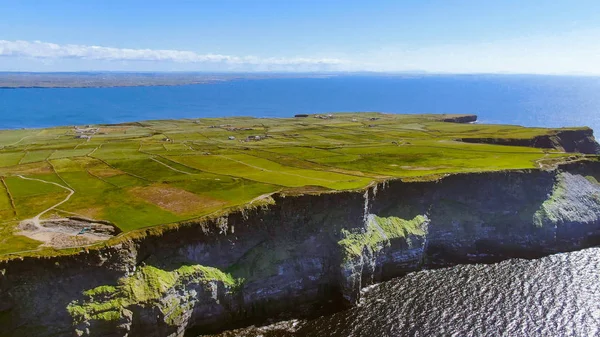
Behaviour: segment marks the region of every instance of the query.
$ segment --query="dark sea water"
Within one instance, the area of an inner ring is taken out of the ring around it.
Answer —
[[[166,87],[31,89],[0,90],[0,128],[40,127],[61,125],[122,122],[155,119],[231,116],[288,117],[298,113],[316,113],[342,111],[377,111],[393,113],[458,113],[479,114],[481,122],[518,124],[528,126],[548,126],[552,127],[582,125],[600,128],[600,77],[517,76],[464,75],[457,76],[341,76],[326,78],[244,80],[208,84]]]
[[[371,287],[364,292],[364,298],[359,306],[342,312],[308,321],[300,320],[281,322],[267,327],[242,329],[221,334],[220,337],[232,337],[337,336],[341,337],[418,336],[530,336],[600,336],[600,248],[592,248],[576,252],[558,254],[535,260],[514,259],[491,265],[463,265],[450,268],[417,272]]]

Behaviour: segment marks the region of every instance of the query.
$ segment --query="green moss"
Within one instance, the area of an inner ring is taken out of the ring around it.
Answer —
[[[103,302],[96,302],[92,299],[80,303],[76,301],[72,302],[67,306],[67,310],[73,319],[74,323],[79,323],[83,321],[94,319],[99,320],[111,317],[110,321],[116,320],[121,317],[121,310],[127,305],[131,303],[125,298],[121,298],[117,299],[114,299]],[[115,313],[119,314],[118,318],[115,318]]]
[[[427,221],[426,217],[419,215],[411,220],[407,220],[401,219],[397,217],[382,217],[374,216],[372,219],[384,232],[388,238],[392,239],[394,238],[405,237],[408,235],[418,235],[416,236],[424,235],[425,233],[422,228],[422,224]]]
[[[389,245],[391,240],[401,238],[405,238],[410,235],[415,235],[419,236],[424,235],[423,225],[427,220],[426,216],[418,215],[411,220],[407,220],[396,217],[379,217],[374,215],[370,215],[368,221],[366,230],[364,233],[342,230],[343,239],[338,241],[338,245],[343,248],[344,256],[344,262],[362,255],[364,249],[376,252]]]
[[[181,303],[177,299],[173,298],[163,309],[162,311],[165,312],[165,321],[167,324],[175,326],[181,323],[181,319],[184,313],[192,308],[192,303]]]
[[[67,309],[76,324],[86,320],[116,321],[122,317],[122,310],[133,304],[143,305],[148,304],[157,304],[165,313],[169,313],[168,320],[175,321],[179,315],[185,311],[177,300],[172,300],[166,305],[158,303],[170,289],[192,282],[196,282],[204,284],[215,281],[220,282],[234,290],[242,281],[216,268],[199,265],[185,265],[172,271],[163,270],[154,266],[147,265],[139,268],[132,276],[121,278],[117,285],[104,285],[82,292],[86,299],[82,301],[75,301],[69,304]]]
[[[151,300],[159,299],[164,293],[174,285],[177,279],[177,275],[175,273],[166,271],[152,266],[144,266],[131,277],[125,278],[120,281],[122,291],[132,300],[136,302],[147,302]]]
[[[99,296],[104,296],[113,294],[117,291],[117,287],[113,286],[107,286],[109,285],[105,286],[100,286],[96,288],[86,291],[83,294],[90,297]]]
[[[558,220],[554,218],[552,210],[555,206],[557,202],[561,199],[565,192],[566,188],[563,181],[558,181],[554,186],[553,190],[551,194],[548,199],[543,202],[541,206],[534,214],[533,219],[533,223],[535,226],[540,228],[543,227],[545,220],[549,220],[553,222]]]
[[[190,265],[186,266],[182,266],[176,271],[180,278],[187,280],[193,279],[197,280],[212,281],[219,281],[223,283],[228,286],[234,286],[238,284],[239,280],[235,278],[229,273],[225,273],[217,268],[204,266],[200,265]]]
[[[120,310],[108,310],[92,316],[91,319],[97,320],[108,321],[116,321],[120,320],[122,316]],[[121,308],[117,308],[115,309],[119,309]]]

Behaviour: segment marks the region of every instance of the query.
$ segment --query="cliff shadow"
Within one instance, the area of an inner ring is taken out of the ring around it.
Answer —
[[[518,172],[510,172],[488,173],[468,176],[458,175],[444,179],[434,193],[428,197],[431,205],[429,213],[430,223],[426,253],[428,266],[444,266],[462,263],[489,263],[496,262],[509,258],[537,258],[552,252],[551,247],[556,235],[556,227],[546,226],[542,219],[543,205],[552,195],[557,183],[556,173],[534,171],[526,174]]]

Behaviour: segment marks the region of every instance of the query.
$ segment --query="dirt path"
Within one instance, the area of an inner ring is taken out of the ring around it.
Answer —
[[[152,160],[174,171],[180,173],[188,175],[192,175],[192,173],[187,172],[179,170],[168,165],[154,158],[149,158]]]
[[[272,193],[267,193],[259,196],[251,200],[248,204],[252,204],[257,201],[262,200],[269,197],[278,192],[270,192]]]
[[[45,247],[61,248],[76,247],[84,247],[94,243],[107,240],[116,235],[119,231],[114,225],[99,221],[89,220],[84,217],[77,219],[73,217],[55,217],[44,220],[40,219],[43,215],[57,208],[61,205],[69,201],[75,192],[74,190],[54,182],[17,175],[22,179],[40,182],[57,186],[70,192],[65,199],[41,212],[33,218],[24,220],[19,223],[19,229],[22,230],[16,234],[25,236],[37,241],[43,242],[39,249],[29,251],[36,251]]]
[[[39,179],[32,178],[28,178],[21,175],[18,175],[19,178],[26,180],[42,182],[43,183],[55,185],[59,187],[68,191],[69,191],[69,195],[62,201],[43,211],[31,219],[28,220],[33,221],[34,225],[39,228],[40,227],[40,217],[46,213],[67,202],[75,192],[75,191],[71,189],[61,185],[57,183],[52,182]]]
[[[18,144],[24,140],[31,137],[36,136],[34,135],[28,135],[30,136],[25,136],[19,140],[10,144],[7,144],[0,147],[0,149],[4,149],[6,147],[13,146]]]

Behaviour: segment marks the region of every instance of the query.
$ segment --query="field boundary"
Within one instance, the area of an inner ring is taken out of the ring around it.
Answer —
[[[152,181],[143,177],[139,176],[136,175],[124,170],[120,169],[117,168],[112,165],[109,164],[109,163],[102,159],[97,157],[91,156],[91,158],[94,158],[102,162],[111,168],[117,170],[124,172],[124,173],[138,179],[144,180],[142,181],[152,182]]]
[[[62,182],[72,190],[74,189],[60,176],[60,175],[53,164],[51,162],[48,158],[46,161],[51,167],[54,173]],[[57,184],[55,184],[59,186],[61,185]],[[39,180],[42,181],[44,180]],[[60,186],[63,187],[65,186]]]
[[[4,177],[1,177],[0,180],[1,180],[4,187],[9,198],[13,212],[15,217],[18,217],[17,209],[13,198],[8,186],[5,181]]]

